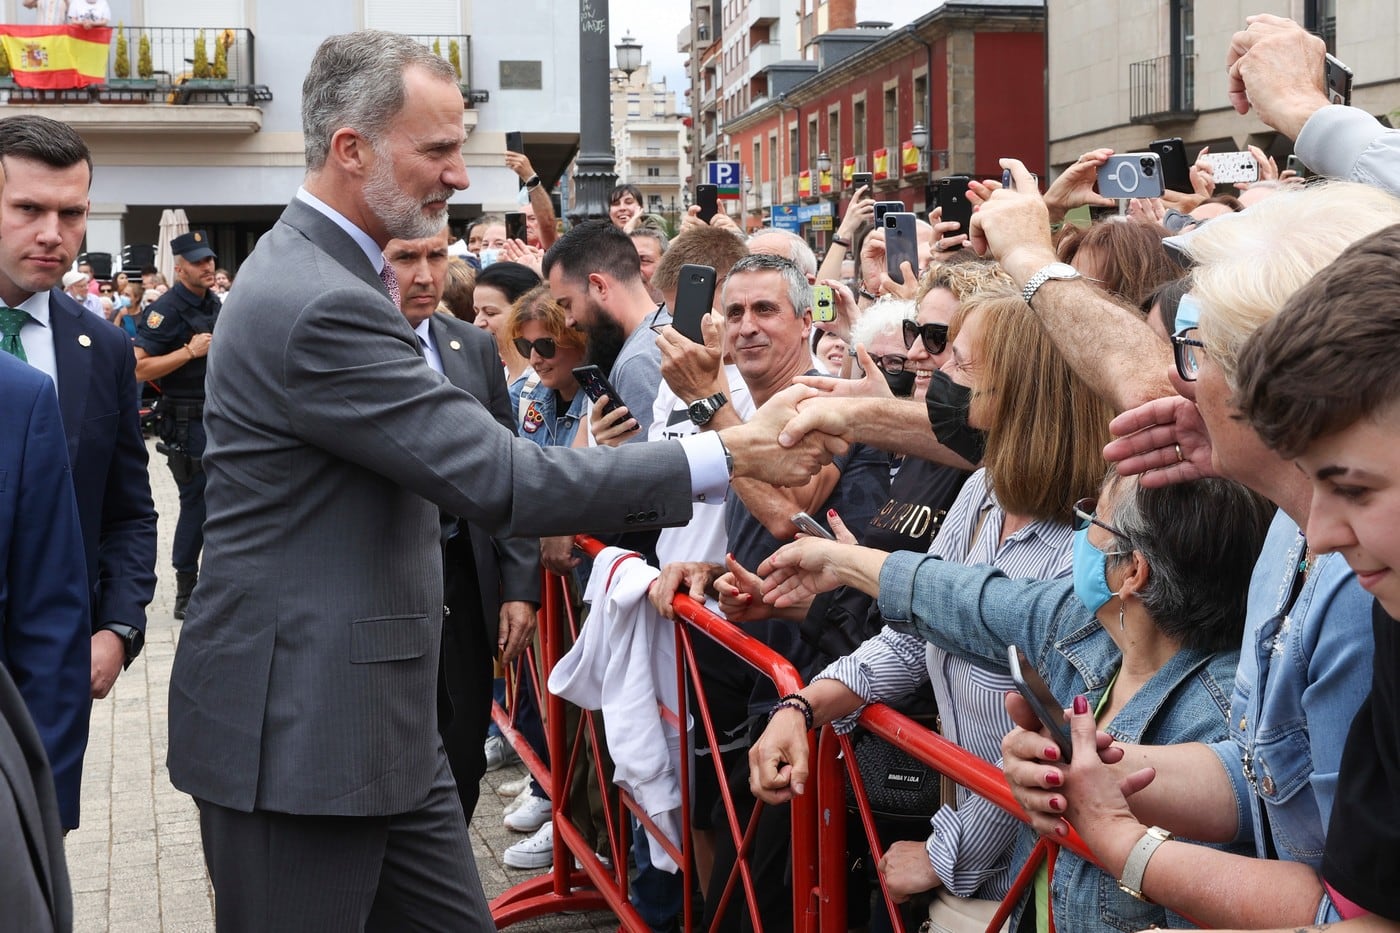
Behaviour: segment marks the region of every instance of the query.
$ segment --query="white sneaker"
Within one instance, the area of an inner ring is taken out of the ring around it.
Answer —
[[[528,785],[517,794],[515,798],[503,808],[503,816],[513,813],[521,807],[525,802],[533,797],[532,788]]]
[[[507,848],[503,856],[503,862],[508,868],[523,869],[536,869],[550,867],[553,859],[553,832],[552,821],[546,819],[536,832],[530,837]]]
[[[519,761],[519,757],[512,745],[500,736],[489,736],[485,741],[486,771],[493,771],[498,770],[509,764]]]
[[[551,819],[552,813],[551,802],[547,799],[531,795],[513,812],[505,816],[503,823],[505,827],[513,831],[523,833],[533,833]]]
[[[500,784],[496,787],[496,793],[501,797],[509,800],[517,797],[525,790],[529,788],[532,776],[528,773],[519,778],[504,782]]]

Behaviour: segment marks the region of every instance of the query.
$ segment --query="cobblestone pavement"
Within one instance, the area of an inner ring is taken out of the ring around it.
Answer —
[[[75,900],[75,929],[80,933],[198,933],[213,931],[213,895],[202,859],[196,810],[190,798],[171,787],[165,765],[167,741],[167,698],[170,670],[180,625],[173,617],[174,581],[168,565],[170,538],[178,511],[177,492],[163,461],[151,445],[151,480],[161,526],[157,568],[161,578],[149,610],[145,651],[119,678],[109,697],[94,704],[83,782],[81,826],[67,836],[66,847]],[[505,829],[501,823],[503,804],[493,787],[522,773],[516,766],[487,774],[472,827],[472,840],[486,894],[491,899],[531,874],[506,868],[500,861],[506,847],[524,837]],[[566,914],[513,925],[511,931],[616,931],[618,922],[609,914]]]

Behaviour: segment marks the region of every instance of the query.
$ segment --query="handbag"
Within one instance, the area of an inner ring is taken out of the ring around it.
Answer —
[[[928,920],[920,926],[920,933],[985,933],[1002,902],[994,900],[958,897],[943,889],[939,889],[929,908]],[[999,928],[1005,933],[1010,919]]]
[[[936,770],[871,732],[858,728],[851,738],[852,754],[873,815],[881,819],[901,821],[916,821],[925,827],[940,805],[941,776]],[[906,713],[911,719],[931,729],[936,729],[937,713]],[[853,813],[857,812],[855,792],[848,779],[845,790],[848,810]]]

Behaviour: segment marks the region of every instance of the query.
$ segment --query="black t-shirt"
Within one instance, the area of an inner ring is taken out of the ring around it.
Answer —
[[[1400,623],[1390,618],[1378,602],[1372,607],[1375,648],[1372,690],[1354,717],[1342,755],[1336,796],[1331,815],[1322,869],[1324,880],[1344,896],[1373,913],[1391,920],[1400,920]]]

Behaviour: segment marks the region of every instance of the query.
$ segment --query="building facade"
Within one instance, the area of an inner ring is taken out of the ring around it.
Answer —
[[[1265,12],[1293,18],[1324,38],[1332,52],[1355,71],[1354,104],[1382,117],[1400,108],[1400,7],[1390,0],[1222,0],[1049,0],[1047,12],[1050,163],[1059,169],[1090,149],[1106,146],[1122,151],[1142,150],[1154,139],[1181,137],[1191,158],[1206,144],[1215,152],[1241,150],[1252,143],[1282,162],[1292,150],[1291,141],[1274,132],[1253,115],[1239,116],[1228,102],[1226,60],[1232,35],[1245,26],[1246,15]]]
[[[304,173],[299,91],[312,55],[324,37],[368,27],[412,34],[448,58],[455,48],[467,108],[464,125],[469,137],[464,149],[472,185],[449,202],[454,220],[517,205],[518,179],[503,163],[506,131],[522,131],[528,155],[549,184],[559,177],[578,147],[578,16],[563,14],[551,0],[518,0],[510,4],[475,3],[470,0],[351,0],[335,4],[303,0],[110,0],[113,27],[120,24],[130,48],[131,77],[116,79],[114,36],[108,84],[101,89],[45,97],[13,89],[0,105],[0,116],[33,111],[71,124],[89,141],[95,161],[87,250],[119,255],[124,244],[155,243],[161,210],[183,207],[192,226],[208,228],[223,263],[235,268],[296,192]],[[202,31],[207,42],[226,41],[229,77],[221,86],[189,81],[194,42]],[[33,23],[35,15],[17,0],[0,0],[0,16],[10,23]],[[151,47],[151,77],[139,76],[138,48],[143,35]]]
[[[649,63],[645,63],[629,76],[618,68],[612,72],[612,134],[619,182],[634,184],[642,191],[645,208],[648,212],[671,216],[685,207],[685,179],[689,172],[687,148],[689,128],[685,116],[676,111],[676,93],[664,81],[652,82]]]

